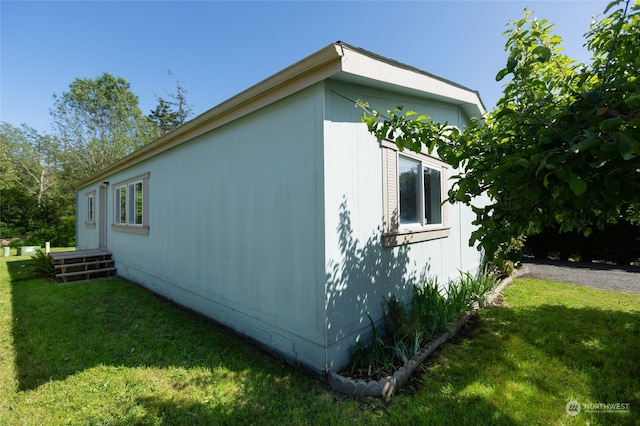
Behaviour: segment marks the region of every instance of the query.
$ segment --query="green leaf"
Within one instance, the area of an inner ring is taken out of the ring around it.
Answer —
[[[636,1],[633,12],[623,13],[626,0],[617,0],[611,10],[614,14],[596,22],[585,36],[586,44],[593,56],[591,64],[582,64],[560,53],[561,38],[552,34],[550,23],[535,20],[527,10],[523,20],[512,21],[506,35],[506,60],[502,69],[496,69],[495,80],[503,82],[503,92],[494,109],[455,136],[441,130],[438,123],[403,117],[404,111],[388,118],[376,117],[375,131],[384,128],[386,134],[393,129],[403,140],[395,142],[406,149],[437,149],[441,159],[457,169],[459,165],[464,171],[449,192],[450,199],[469,203],[481,191],[489,198],[490,204],[474,210],[474,223],[483,226],[473,234],[490,258],[502,256],[494,251],[505,246],[532,223],[549,224],[555,216],[563,229],[587,230],[588,225],[627,215],[624,211],[627,205],[640,206],[640,179],[634,179],[640,158],[640,77],[636,71],[640,54],[640,45],[636,39],[640,13],[639,0],[629,0],[629,6]],[[500,223],[491,223],[491,213],[500,218]]]
[[[592,90],[581,94],[583,95],[580,96],[590,105],[594,106],[598,104],[602,99],[601,95],[600,94],[597,90]]]
[[[624,134],[619,134],[617,140],[618,138],[618,148],[621,155],[624,160],[629,160],[635,158],[635,156],[633,153],[634,149],[636,146],[636,142],[628,137]]]
[[[544,46],[536,46],[538,47],[534,48],[531,54],[535,60],[542,63],[546,62],[550,59],[551,55],[551,51],[548,47]]]
[[[496,81],[500,81],[507,75],[511,72],[507,68],[503,68],[505,69],[500,70],[496,76],[495,79]]]
[[[516,115],[516,112],[512,109],[508,107],[503,107],[498,110],[497,113],[494,114],[493,118],[497,120],[505,116],[511,116]]]
[[[610,9],[620,4],[620,0],[615,0],[611,2],[610,2],[607,6],[604,11],[604,14],[608,13]]]
[[[609,162],[605,159],[602,160],[600,160],[594,161],[589,163],[589,166],[593,168],[600,168]]]
[[[571,177],[575,175],[572,173],[568,167],[561,165],[557,167],[556,166],[555,171],[556,175],[566,182],[570,182],[571,178]]]
[[[581,195],[586,191],[587,187],[587,183],[579,177],[576,175],[572,173],[570,176],[569,180],[569,184],[571,189],[577,197]]]
[[[599,127],[600,130],[604,132],[609,132],[614,130],[618,128],[624,121],[621,117],[614,117],[612,118],[606,119],[600,122]]]
[[[635,128],[640,127],[640,116],[639,116],[627,122],[627,126],[630,128]]]

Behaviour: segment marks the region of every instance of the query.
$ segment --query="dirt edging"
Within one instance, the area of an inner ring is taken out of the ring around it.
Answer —
[[[476,311],[483,307],[496,306],[501,300],[501,293],[508,284],[515,278],[528,272],[528,268],[524,267],[515,271],[508,277],[500,281],[498,285],[480,300],[472,303],[471,310],[467,312],[460,318],[447,330],[432,339],[402,367],[395,371],[393,375],[377,380],[355,380],[343,376],[335,372],[329,372],[327,379],[329,385],[333,390],[344,394],[362,396],[379,396],[389,399],[396,390],[404,384],[419,365],[441,345],[454,336]]]

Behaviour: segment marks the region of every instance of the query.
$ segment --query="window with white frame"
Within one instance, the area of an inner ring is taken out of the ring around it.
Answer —
[[[115,189],[116,193],[115,197],[118,204],[117,211],[117,224],[121,225],[138,226],[143,226],[143,197],[144,199],[143,184],[142,180],[135,182],[120,186]]]
[[[448,203],[443,203],[446,192],[447,165],[436,158],[422,153],[400,152],[393,142],[382,141],[383,165],[384,236],[384,245],[393,246],[448,237],[450,229],[448,222]]]
[[[95,191],[86,194],[86,220],[85,224],[89,227],[95,225]]]
[[[417,225],[421,226],[442,224],[442,207],[441,168],[428,163],[401,155],[399,155],[398,162],[399,215],[399,225]]]
[[[114,229],[125,232],[148,233],[148,187],[149,173],[142,176],[122,182],[113,185],[114,191]]]

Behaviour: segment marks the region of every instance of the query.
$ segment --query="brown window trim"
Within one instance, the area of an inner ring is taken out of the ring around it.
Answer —
[[[142,235],[149,235],[149,226],[140,226],[126,225],[112,224],[112,230],[116,232],[120,232],[127,233]]]
[[[142,181],[143,187],[143,225],[128,225],[117,223],[112,223],[111,228],[114,232],[118,232],[142,235],[149,235],[150,229],[149,224],[149,186],[150,172],[149,172],[124,180],[112,184],[112,199],[114,199],[112,220],[114,221],[117,216],[117,204],[115,201],[115,189],[135,182]]]
[[[451,227],[438,228],[415,230],[401,230],[397,232],[391,232],[383,233],[383,242],[385,247],[391,247],[427,241],[449,237]]]
[[[380,142],[383,156],[383,212],[384,216],[383,231],[383,243],[385,247],[392,247],[450,237],[450,228],[448,217],[450,205],[445,203],[442,210],[442,224],[405,228],[400,226],[398,217],[399,213],[398,198],[398,158],[399,150],[393,141],[384,140]],[[404,152],[402,154],[441,168],[442,177],[442,194],[447,194],[447,173],[450,167],[437,158],[424,153]]]

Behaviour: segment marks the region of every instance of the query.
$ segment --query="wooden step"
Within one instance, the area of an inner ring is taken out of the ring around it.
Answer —
[[[116,275],[115,274],[117,270],[115,267],[108,267],[110,268],[94,269],[82,271],[70,272],[56,274],[56,278],[61,279],[64,283],[72,281],[82,280],[86,280],[105,277]]]
[[[103,259],[111,257],[112,253],[108,251],[99,249],[87,249],[83,250],[79,250],[58,252],[54,252],[48,253],[54,263],[59,264],[69,263],[73,262],[86,261],[90,259]]]
[[[95,266],[103,264],[109,264],[113,265],[115,260],[110,259],[100,260],[79,263],[75,263],[57,264],[53,266],[57,269],[78,268],[78,267],[83,268],[86,270],[90,269],[91,266]]]
[[[49,254],[57,272],[55,276],[59,281],[64,282],[86,280],[116,275],[117,270],[114,266],[115,262],[111,258],[112,254],[108,251],[100,249],[83,250],[60,252],[53,252]]]

